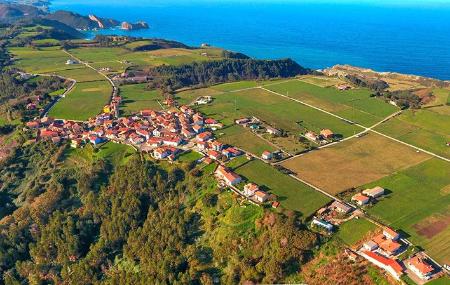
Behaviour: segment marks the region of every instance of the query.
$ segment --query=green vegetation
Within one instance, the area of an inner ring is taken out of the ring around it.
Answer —
[[[146,89],[146,84],[136,84],[132,85],[125,85],[120,87],[120,95],[122,98],[121,112],[125,115],[128,115],[145,109],[158,110],[162,110],[163,97],[155,90],[150,91]]]
[[[449,107],[437,107],[419,110],[409,110],[405,111],[399,116],[377,127],[377,130],[400,140],[430,151],[445,157],[450,158],[450,148],[446,145],[450,140],[450,124],[448,123]]]
[[[237,125],[232,125],[232,126],[221,129],[215,132],[217,139],[223,143],[229,144],[235,146],[245,150],[255,155],[260,156],[265,151],[273,151],[277,150],[274,146],[268,143],[254,134],[249,130]]]
[[[341,91],[333,87],[324,88],[297,80],[282,83],[266,87],[271,90],[305,102],[330,112],[368,127],[378,122],[399,109],[379,99],[370,96],[371,92],[366,89],[357,89]]]
[[[38,48],[23,47],[19,48],[10,48],[9,51],[15,59],[14,66],[21,69],[31,73],[53,73],[59,71],[70,69],[77,67],[82,68],[82,65],[72,66],[66,65],[66,62],[70,57],[66,54],[58,47]]]
[[[61,118],[75,120],[87,120],[87,119],[95,116],[100,113],[104,105],[108,104],[112,89],[108,81],[95,81],[93,82],[87,82],[77,83],[73,91],[66,95],[66,97],[60,100],[50,111],[49,116],[56,118]]]
[[[366,219],[362,218],[357,219],[353,218],[353,219],[340,225],[338,232],[336,236],[341,240],[348,245],[352,246],[361,241],[366,237],[367,237],[369,233],[377,229],[377,226],[372,223]]]
[[[209,116],[220,120],[226,124],[233,124],[235,120],[244,117],[255,116],[273,127],[287,131],[296,134],[310,130],[320,132],[321,129],[328,128],[334,131],[338,135],[345,137],[352,135],[362,129],[358,128],[332,116],[282,97],[260,89],[251,89],[251,90],[227,93],[215,96],[213,103],[207,106],[200,106],[199,110]]]
[[[183,153],[183,154],[179,156],[177,160],[180,162],[194,162],[202,158],[204,156],[199,153],[194,151],[188,151],[190,152]]]
[[[423,163],[399,172],[387,177],[367,185],[367,187],[380,186],[388,190],[388,195],[368,210],[369,213],[396,228],[403,230],[409,237],[412,242],[426,249],[427,253],[437,260],[443,263],[448,263],[450,254],[447,242],[450,237],[450,227],[448,223],[450,199],[449,191],[450,183],[450,166],[448,163],[438,159],[431,159]]]
[[[254,160],[234,170],[239,174],[244,177],[249,181],[257,184],[271,193],[277,195],[279,201],[284,208],[300,212],[304,218],[308,217],[321,207],[330,201],[330,199],[305,185],[283,174],[272,167],[258,160]]]
[[[445,277],[442,277],[438,279],[433,280],[427,283],[429,285],[444,285],[449,284],[450,280],[450,278],[447,276],[443,276]]]

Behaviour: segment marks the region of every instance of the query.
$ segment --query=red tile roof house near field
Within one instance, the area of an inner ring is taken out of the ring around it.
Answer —
[[[308,131],[305,135],[306,138],[314,142],[317,142],[318,140],[318,135],[315,133],[311,131]]]
[[[360,193],[359,193],[355,195],[351,198],[351,200],[356,202],[359,206],[365,205],[370,202],[370,198]]]
[[[334,133],[329,129],[323,129],[322,131],[321,129],[320,135],[325,138],[328,139],[332,139],[334,137]]]
[[[417,255],[409,259],[406,263],[408,268],[412,271],[420,278],[423,280],[427,280],[431,278],[433,274],[434,269],[432,265],[427,262],[427,260]]]
[[[214,150],[210,150],[209,152],[208,150],[208,156],[212,159],[217,160],[221,160],[219,159],[223,156],[222,155],[221,153]]]
[[[340,213],[346,214],[350,212],[351,212],[352,208],[338,201],[334,201],[330,206],[332,208],[336,211]]]
[[[272,153],[268,151],[264,151],[261,156],[263,158],[261,159],[267,160],[271,160],[273,157],[273,153]]]
[[[383,235],[387,238],[395,241],[399,239],[400,238],[400,234],[392,229],[388,227],[385,227],[383,231]]]
[[[258,202],[263,203],[268,199],[269,195],[265,192],[261,190],[259,190],[255,192],[254,197]]]
[[[253,183],[249,183],[244,186],[244,195],[247,195],[245,196],[250,197],[254,195],[256,191],[260,190],[259,189],[259,186]]]
[[[216,176],[220,179],[224,180],[228,186],[233,186],[240,183],[242,180],[242,178],[238,175],[230,170],[222,166],[219,166],[215,172]]]
[[[401,264],[395,260],[382,256],[374,252],[369,251],[365,251],[363,250],[360,254],[372,263],[381,268],[385,270],[390,274],[397,280],[400,280],[400,278],[403,274],[404,269],[403,268]]]

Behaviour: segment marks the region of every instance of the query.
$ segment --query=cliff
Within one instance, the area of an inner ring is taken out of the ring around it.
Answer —
[[[133,30],[148,29],[149,27],[149,25],[145,22],[141,21],[136,23],[122,22],[121,27],[121,29],[126,30]]]

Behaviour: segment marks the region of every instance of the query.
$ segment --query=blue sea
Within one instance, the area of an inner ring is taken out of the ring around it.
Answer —
[[[391,5],[368,0],[356,3],[335,1],[342,4],[331,4],[319,1],[290,1],[246,0],[229,2],[225,0],[205,1],[198,0],[194,2],[169,0],[163,1],[141,0],[56,0],[52,2],[51,10],[65,9],[84,14],[92,13],[102,17],[108,17],[123,21],[147,21],[152,27],[148,30],[137,31],[105,30],[99,33],[163,38],[180,41],[187,44],[195,46],[205,43],[244,53],[253,57],[264,59],[292,58],[305,67],[320,69],[339,64],[348,64],[370,68],[380,71],[392,71],[450,80],[450,5],[446,4],[427,5],[425,0],[416,5]]]

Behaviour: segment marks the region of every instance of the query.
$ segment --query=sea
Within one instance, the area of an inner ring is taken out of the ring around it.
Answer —
[[[369,68],[379,71],[388,71],[425,76],[450,81],[450,4],[426,5],[427,0],[423,0],[416,5],[391,5],[387,2],[369,1],[343,2],[337,0],[332,3],[317,1],[309,1],[227,0],[183,0],[53,0],[50,7],[51,10],[68,10],[82,14],[90,14],[131,22],[143,20],[149,23],[150,30],[126,31],[115,29],[86,33],[86,37],[93,37],[95,33],[108,34],[115,34],[176,40],[192,46],[198,46],[204,43],[243,53],[259,59],[267,59],[292,58],[303,66],[315,69],[321,69],[338,64],[347,64]]]

